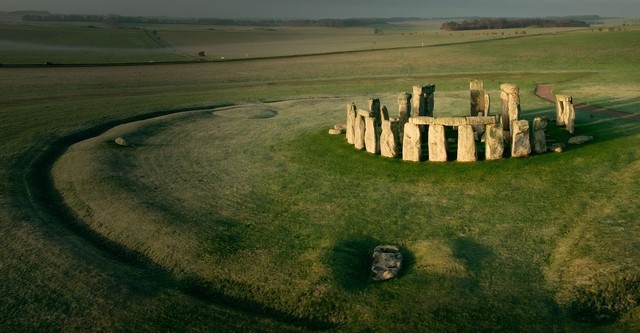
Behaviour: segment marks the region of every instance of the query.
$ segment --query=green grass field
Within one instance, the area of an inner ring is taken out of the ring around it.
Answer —
[[[175,65],[68,68],[0,68],[1,133],[0,178],[1,183],[0,325],[11,331],[53,330],[58,331],[383,331],[628,332],[640,329],[639,237],[637,197],[640,186],[640,124],[578,110],[575,132],[595,136],[595,142],[569,148],[563,153],[474,163],[409,163],[355,151],[342,137],[325,134],[333,124],[344,122],[347,102],[365,106],[368,97],[378,97],[395,114],[397,95],[417,84],[436,83],[436,115],[464,115],[468,109],[468,80],[482,78],[492,98],[492,110],[499,109],[499,84],[506,82],[520,85],[524,119],[555,114],[555,106],[532,95],[537,83],[555,83],[555,92],[574,95],[576,101],[640,115],[636,71],[640,57],[640,29],[616,32],[574,31],[440,46],[360,51],[373,38],[354,28],[337,44],[328,43],[327,32],[290,29],[289,54],[321,52],[350,44],[356,52],[298,57]],[[401,278],[375,285],[366,278],[370,252],[382,242],[400,245],[407,261]],[[183,50],[197,50],[200,42],[222,32],[181,30],[157,32],[161,38]],[[256,47],[282,46],[285,41],[260,37],[274,31],[248,30],[233,43]],[[390,49],[433,29],[410,26],[417,34],[385,33]],[[564,143],[570,135],[552,123],[547,135]],[[469,36],[441,36],[437,44],[458,43]],[[134,147],[116,147],[114,137],[124,136]],[[316,42],[319,50],[295,41],[294,35]],[[230,42],[228,34],[211,43],[221,45]]]

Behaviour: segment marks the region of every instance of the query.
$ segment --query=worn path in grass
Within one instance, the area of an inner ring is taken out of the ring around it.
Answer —
[[[579,103],[574,105],[574,107],[579,110],[597,113],[620,118],[627,119],[631,121],[640,122],[640,116],[632,114],[625,113],[617,111],[596,106]],[[539,97],[548,101],[555,103],[556,99],[552,91],[553,87],[553,84],[540,84],[536,86],[535,94]]]

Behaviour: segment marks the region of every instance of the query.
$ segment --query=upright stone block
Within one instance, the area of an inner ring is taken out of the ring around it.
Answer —
[[[485,92],[484,95],[484,99],[485,103],[484,108],[484,116],[489,116],[490,114],[490,96],[489,94]]]
[[[568,109],[566,112],[566,119],[565,117],[567,131],[571,134],[574,134],[575,122],[575,110],[572,102],[568,105]]]
[[[470,82],[470,116],[477,116],[481,113],[485,114],[484,113],[485,109],[485,94],[483,81],[476,78]]]
[[[486,126],[485,145],[486,160],[498,160],[503,158],[504,150],[504,133],[502,128],[500,124],[489,124]]]
[[[420,116],[433,116],[434,100],[435,84],[429,84],[422,86],[413,86],[413,93],[411,103],[411,117]]]
[[[566,126],[566,129],[572,134],[574,133],[575,115],[575,111],[573,103],[572,96],[564,95],[556,95],[556,112],[557,110],[556,119],[556,124],[559,126]]]
[[[476,149],[473,127],[469,125],[458,126],[458,142],[457,157],[457,161],[462,162],[473,162],[477,160]]]
[[[363,116],[359,114],[357,114],[354,126],[354,145],[355,149],[361,150],[365,148],[365,128],[366,130],[365,120]]]
[[[394,158],[399,156],[399,149],[398,149],[400,141],[399,137],[400,133],[399,126],[399,119],[392,119],[388,120],[382,120],[382,131],[380,137],[380,151],[381,155],[387,157]]]
[[[533,123],[534,151],[539,154],[545,153],[547,152],[546,137],[545,131],[547,126],[547,119],[540,117],[535,117]]]
[[[404,92],[406,93],[401,93],[398,97],[397,102],[398,100],[398,113],[399,121],[404,125],[408,120],[411,114],[411,103],[412,95],[409,93]]]
[[[408,120],[411,114],[411,103],[412,95],[409,93],[401,93],[398,97],[398,119],[399,123],[398,125],[400,134],[397,138],[397,144],[402,147],[403,134],[404,130],[404,125]]]
[[[369,110],[371,111],[372,115],[375,119],[375,125],[377,126],[381,126],[381,107],[380,100],[376,98],[370,98],[368,102],[369,106]]]
[[[379,154],[380,152],[379,137],[379,133],[378,126],[376,126],[376,117],[365,117],[365,147],[368,152],[374,154]]]
[[[515,121],[519,120],[520,108],[519,88],[517,85],[505,83],[500,86],[501,90],[501,114],[500,118],[504,130],[510,130],[511,123]]]
[[[419,162],[421,157],[422,152],[421,141],[421,134],[420,127],[409,122],[407,122],[404,127],[403,148],[403,160],[408,161],[412,161]]]
[[[531,152],[531,148],[529,130],[529,125],[528,121],[524,120],[519,120],[512,122],[511,133],[512,137],[511,156],[514,157],[527,157]]]
[[[428,132],[428,150],[429,161],[436,162],[447,162],[447,146],[445,134],[445,127],[442,125],[430,125]]]
[[[567,109],[567,104],[572,103],[572,97],[567,95],[555,95],[556,101],[556,124],[559,126],[565,126],[566,124],[565,119],[566,121],[566,116],[565,112]]]
[[[352,103],[347,106],[347,110],[346,133],[346,137],[349,144],[354,144],[354,137],[356,118],[357,113],[357,109],[356,104]]]

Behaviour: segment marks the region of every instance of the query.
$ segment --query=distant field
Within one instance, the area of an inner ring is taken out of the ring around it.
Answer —
[[[499,109],[499,85],[507,81],[521,86],[523,118],[554,114],[554,105],[532,95],[537,83],[555,83],[555,92],[575,95],[576,100],[638,114],[640,30],[631,28],[626,31],[604,32],[586,30],[481,41],[474,43],[283,58],[173,65],[72,68],[0,68],[1,125],[0,180],[2,187],[0,218],[0,322],[11,331],[288,331],[504,331],[627,332],[640,330],[639,211],[634,199],[640,186],[640,124],[578,111],[577,134],[595,135],[594,143],[570,147],[563,153],[472,164],[406,163],[352,150],[342,136],[327,136],[327,128],[344,120],[347,102],[364,106],[369,97],[379,97],[395,115],[397,95],[417,84],[436,83],[436,114],[464,115],[468,108],[468,81],[476,77],[484,80],[495,110]],[[164,30],[156,28],[161,40],[188,54],[207,45],[255,46],[295,55],[295,45],[330,50],[353,45],[356,51],[380,37],[355,28],[333,42],[331,29]],[[408,261],[402,277],[384,284],[369,283],[366,274],[370,248],[380,243],[400,244]],[[436,35],[432,27],[412,26],[384,31],[390,46],[416,42],[428,35],[442,45],[493,35]],[[114,39],[131,49],[166,50],[139,43],[149,37],[125,28]],[[174,110],[176,114],[128,123],[127,117]],[[570,134],[550,123],[548,135],[564,143]],[[116,136],[124,136],[134,147],[122,148],[112,143]],[[77,41],[91,34],[81,28]],[[59,192],[46,192],[52,183]]]
[[[419,21],[383,26],[384,35],[375,35],[372,28],[332,28],[242,27],[149,25],[144,27],[110,28],[100,24],[86,26],[46,25],[0,25],[0,64],[42,64],[46,62],[61,64],[166,62],[170,61],[223,60],[317,54],[397,48],[414,48],[433,45],[470,42],[528,35],[545,34],[571,30],[566,28],[536,28],[457,32],[449,32],[437,30],[442,21]],[[202,51],[206,56],[198,56]]]

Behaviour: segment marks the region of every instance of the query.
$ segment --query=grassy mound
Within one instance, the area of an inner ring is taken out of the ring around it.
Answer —
[[[557,311],[566,305],[555,299],[553,290],[570,287],[573,276],[561,275],[567,280],[550,285],[544,274],[559,276],[549,264],[558,259],[571,261],[572,254],[562,258],[555,248],[562,235],[579,223],[597,223],[607,216],[599,209],[588,209],[595,193],[602,196],[630,195],[634,183],[591,183],[594,174],[623,179],[638,154],[629,150],[625,159],[602,158],[617,153],[613,148],[625,140],[637,140],[637,128],[615,120],[580,116],[579,132],[597,135],[596,144],[569,148],[565,153],[469,164],[454,163],[407,163],[356,151],[340,136],[327,136],[326,129],[343,119],[348,98],[334,98],[239,106],[213,111],[197,111],[120,126],[95,138],[74,145],[54,166],[55,184],[73,211],[100,234],[150,259],[188,287],[188,291],[215,299],[225,299],[253,310],[308,323],[308,327],[339,325],[361,330],[384,318],[383,328],[402,327],[409,330],[440,329],[504,328],[510,330],[547,330],[561,323]],[[409,262],[402,277],[389,283],[373,284],[368,278],[371,250],[382,242],[401,245]],[[530,92],[523,92],[523,104],[530,103],[523,116],[554,115],[553,105],[533,99]],[[439,92],[442,106],[456,106],[463,91]],[[550,136],[565,142],[569,135],[560,128],[550,128]],[[115,137],[123,137],[135,147],[122,148],[112,143]],[[383,97],[383,101],[396,101],[391,95]]]

